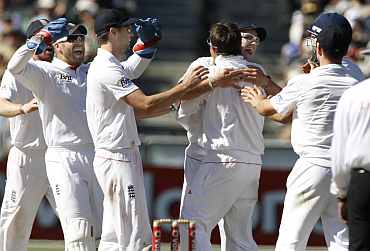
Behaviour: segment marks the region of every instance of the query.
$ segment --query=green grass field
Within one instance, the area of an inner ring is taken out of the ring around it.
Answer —
[[[47,241],[35,240],[31,240],[29,246],[28,251],[64,251],[64,248],[63,241]],[[262,251],[273,251],[275,247],[269,246],[259,246],[259,250]],[[307,251],[323,251],[328,250],[325,248],[308,248]],[[164,244],[162,250],[165,251],[170,251],[169,246],[168,244]],[[220,251],[220,248],[216,245],[213,250],[216,251]]]

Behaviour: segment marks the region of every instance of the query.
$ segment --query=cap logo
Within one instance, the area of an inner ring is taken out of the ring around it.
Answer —
[[[317,32],[315,33],[319,33],[323,30],[321,28],[314,25],[312,27],[312,31]]]

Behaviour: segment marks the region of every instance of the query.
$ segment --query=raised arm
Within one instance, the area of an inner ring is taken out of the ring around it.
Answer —
[[[136,79],[140,77],[144,72],[149,65],[151,61],[151,58],[144,58],[134,53],[134,54],[129,57],[126,61],[121,62],[124,71],[127,78],[132,79]]]
[[[161,38],[161,30],[160,26],[159,19],[155,18],[148,18],[144,20],[140,18],[134,25],[134,32],[138,37],[137,41],[133,48],[134,54],[130,56],[127,60],[121,63],[125,72],[127,78],[132,79],[136,79],[140,77],[144,72],[154,57],[157,50],[156,47]]]
[[[56,20],[49,23],[40,31],[35,35],[28,40],[25,45],[21,46],[14,54],[10,60],[8,64],[8,69],[17,80],[22,84],[33,92],[34,92],[36,96],[41,97],[43,92],[43,88],[42,86],[46,79],[47,79],[48,75],[44,68],[40,67],[37,63],[33,62],[30,60],[34,54],[39,54],[43,52],[47,47],[59,38],[67,33],[67,20],[64,18],[60,18]]]

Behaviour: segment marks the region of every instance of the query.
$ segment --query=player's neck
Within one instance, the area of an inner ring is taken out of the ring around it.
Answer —
[[[121,60],[122,59],[124,54],[120,48],[115,48],[111,43],[101,44],[101,49],[103,49],[109,52],[113,55],[119,60]]]

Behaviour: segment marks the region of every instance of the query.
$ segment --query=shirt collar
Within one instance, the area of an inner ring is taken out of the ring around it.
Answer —
[[[241,62],[245,63],[246,61],[242,55],[218,55],[215,60],[216,66],[219,63],[227,61],[240,62]]]
[[[72,66],[63,61],[56,57],[54,57],[53,61],[51,62],[59,68],[64,69],[62,70],[68,69],[70,69],[68,70],[72,69]]]
[[[101,57],[108,59],[108,60],[113,62],[117,64],[120,64],[120,61],[110,52],[104,49],[100,48],[98,48],[97,54],[100,58]]]
[[[314,68],[311,72],[314,73],[319,73],[323,71],[341,71],[345,70],[345,67],[343,65],[337,64],[328,64]]]

